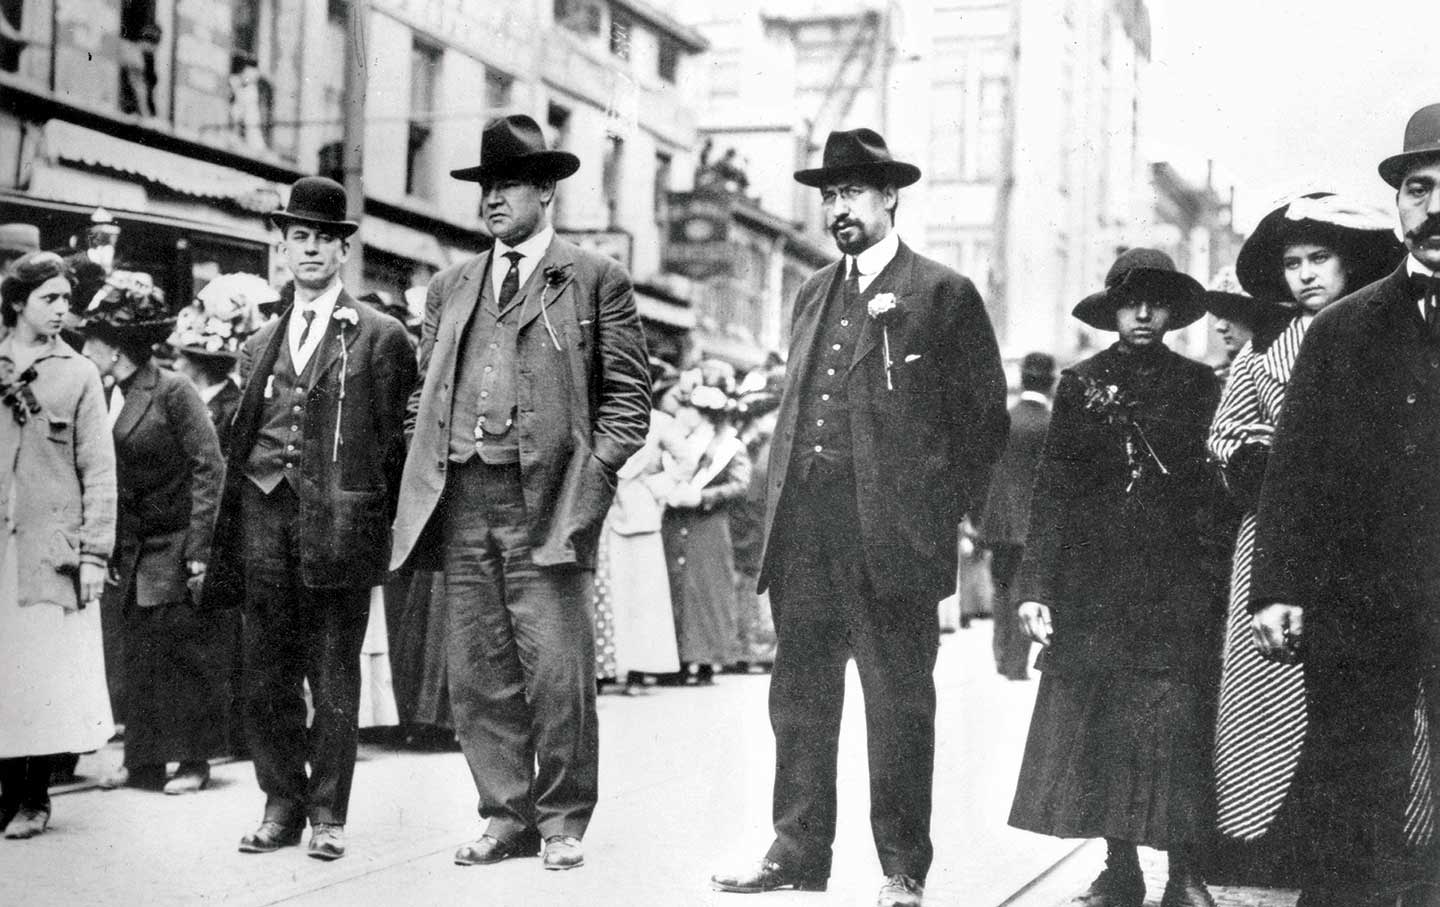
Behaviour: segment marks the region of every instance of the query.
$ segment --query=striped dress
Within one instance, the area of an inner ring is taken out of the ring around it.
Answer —
[[[1302,666],[1270,662],[1256,653],[1251,637],[1249,604],[1256,523],[1253,509],[1242,517],[1234,551],[1215,741],[1217,827],[1224,836],[1243,841],[1255,840],[1269,831],[1290,790],[1304,742],[1307,722]],[[1247,444],[1271,445],[1294,362],[1311,318],[1297,317],[1266,350],[1256,351],[1248,343],[1236,357],[1208,438],[1210,456],[1225,470],[1237,452]],[[1430,840],[1434,820],[1430,789],[1428,731],[1423,693],[1417,698],[1407,830],[1413,843]]]

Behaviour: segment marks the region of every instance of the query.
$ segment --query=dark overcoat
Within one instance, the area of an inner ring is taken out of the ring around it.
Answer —
[[[1165,348],[1125,354],[1117,344],[1063,372],[1033,490],[1026,545],[1014,600],[1040,602],[1050,607],[1054,632],[1041,666],[1051,673],[1101,671],[1170,673],[1197,680],[1217,670],[1224,598],[1225,557],[1208,555],[1206,543],[1212,532],[1212,512],[1221,491],[1207,463],[1205,438],[1218,401],[1219,383],[1211,369]],[[1085,379],[1130,393],[1138,403],[1135,416],[1145,440],[1135,439],[1144,469],[1133,483],[1126,428],[1085,406]],[[1163,470],[1142,449],[1147,441]]]
[[[112,430],[117,462],[118,512],[116,547],[111,563],[112,590],[123,599],[135,583],[134,605],[145,607],[188,601],[188,561],[208,562],[224,472],[224,465],[217,437],[204,403],[189,380],[147,361],[123,390],[125,401]]]
[[[993,332],[978,292],[967,278],[931,259],[919,256],[901,241],[896,255],[860,296],[867,301],[887,292],[895,294],[900,317],[888,330],[894,390],[887,388],[881,325],[866,316],[846,381],[859,518],[858,537],[865,552],[867,573],[881,601],[937,602],[955,590],[958,527],[965,514],[984,505],[992,468],[1003,447],[1008,429],[1005,378]],[[795,303],[787,381],[772,443],[760,591],[765,591],[786,543],[783,502],[796,432],[803,378],[809,373],[824,303],[844,277],[838,262],[818,270],[800,289]]]
[[[1403,267],[1327,308],[1311,324],[1295,363],[1261,495],[1251,593],[1252,608],[1278,600],[1304,608],[1303,655],[1308,693],[1309,737],[1295,786],[1323,862],[1334,869],[1352,860],[1373,864],[1403,851],[1401,828],[1408,790],[1417,684],[1426,669],[1434,678],[1440,615],[1440,417],[1440,344],[1428,337]]]
[[[1041,401],[1021,399],[1010,411],[1011,422],[1008,443],[996,468],[980,529],[981,540],[987,545],[1005,544],[1020,545],[1025,541],[1035,470],[1043,449],[1050,418],[1050,407]]]
[[[556,236],[515,301],[521,312],[517,342],[517,429],[523,492],[534,563],[540,566],[577,565],[593,568],[601,525],[613,498],[617,471],[645,442],[650,416],[648,357],[628,275],[614,259],[586,251]],[[483,280],[488,278],[490,251],[437,274],[429,285],[419,356],[423,382],[411,402],[411,442],[394,529],[392,568],[439,569],[438,520],[434,520],[448,470],[450,423],[462,335],[475,310]]]
[[[385,576],[390,544],[389,525],[394,512],[404,454],[404,408],[416,381],[415,359],[401,323],[358,303],[342,290],[334,311],[354,313],[354,324],[333,316],[315,356],[305,408],[303,429],[307,440],[298,472],[297,492],[303,543],[299,552],[301,582],[312,588],[366,588],[380,584]],[[205,592],[207,605],[237,606],[243,603],[244,584],[241,494],[247,481],[244,470],[263,420],[265,388],[286,337],[287,312],[254,333],[243,347],[240,362],[242,397],[233,428],[227,473]]]
[[[241,398],[240,388],[228,377],[218,392],[205,404],[218,437],[222,455],[228,460],[230,443],[235,415],[238,410]]]

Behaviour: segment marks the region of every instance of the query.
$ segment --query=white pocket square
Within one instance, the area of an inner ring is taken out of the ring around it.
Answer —
[[[922,354],[910,354],[905,357],[904,362],[908,364],[922,358]]]

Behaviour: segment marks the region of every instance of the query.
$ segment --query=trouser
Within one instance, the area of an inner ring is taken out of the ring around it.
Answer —
[[[369,589],[314,589],[302,584],[297,554],[306,542],[299,527],[299,502],[286,482],[268,496],[247,482],[242,499],[245,528],[246,579],[244,655],[246,731],[259,786],[266,795],[264,818],[292,827],[305,823],[345,824],[357,750],[357,721],[360,693],[360,652],[368,621]],[[308,680],[314,711],[314,721],[307,730],[303,683]]]
[[[1020,624],[1017,611],[1018,604],[1011,596],[1011,585],[1017,573],[1024,550],[1021,544],[1002,542],[991,545],[990,569],[994,588],[992,648],[998,673],[1008,678],[1022,679],[1028,676],[1028,664],[1031,645]]]
[[[0,759],[0,829],[21,809],[34,809],[47,810],[51,807],[48,789],[53,756],[46,755]]]
[[[929,832],[933,778],[935,691],[932,673],[939,646],[934,601],[881,601],[874,592],[864,567],[865,553],[857,534],[858,520],[853,475],[811,477],[782,503],[784,532],[771,593],[778,642],[768,705],[777,748],[772,817],[776,835],[767,857],[806,874],[829,875],[836,821],[836,771],[847,662],[855,658],[865,702],[871,801],[871,827],[883,873],[925,879],[934,854]]]
[[[449,686],[458,735],[478,790],[480,816],[488,821],[487,833],[503,841],[524,833],[583,836],[595,805],[598,785],[598,730],[595,699],[594,619],[583,589],[588,576],[575,566],[541,567],[533,563],[518,465],[489,465],[475,459],[451,468],[442,502]]]

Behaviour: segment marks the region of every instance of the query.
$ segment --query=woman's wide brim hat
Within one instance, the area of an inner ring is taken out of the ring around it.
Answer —
[[[318,176],[307,176],[293,183],[286,207],[270,213],[269,218],[273,225],[283,233],[289,224],[296,223],[323,229],[342,237],[349,237],[359,228],[357,222],[346,219],[347,199],[344,188],[334,180]]]
[[[1117,312],[1120,307],[1133,301],[1142,300],[1167,308],[1172,316],[1166,330],[1182,329],[1204,316],[1206,310],[1203,304],[1204,288],[1197,280],[1177,270],[1171,257],[1162,251],[1148,248],[1132,248],[1120,254],[1107,273],[1105,280],[1105,288],[1082,299],[1072,310],[1072,316],[1095,329],[1113,332],[1118,331]]]
[[[547,148],[540,126],[532,117],[521,114],[497,118],[488,123],[482,133],[479,165],[453,170],[450,176],[461,181],[482,182],[502,178],[521,178],[542,181],[561,180],[573,175],[579,168],[581,161],[572,153]]]
[[[241,272],[219,275],[212,280],[197,294],[195,302],[178,312],[174,331],[167,341],[180,353],[192,358],[232,362],[237,360],[245,340],[263,323],[262,306],[274,303],[279,297],[278,292],[259,276]]]
[[[1312,243],[1332,249],[1340,258],[1347,275],[1347,292],[1352,292],[1383,277],[1396,268],[1406,253],[1396,235],[1392,217],[1379,209],[1327,192],[1317,192],[1295,199],[1271,211],[1260,220],[1239,251],[1235,267],[1240,284],[1252,297],[1284,303],[1294,302],[1293,295],[1284,276],[1283,257],[1286,248],[1297,243]]]
[[[861,127],[853,130],[832,131],[826,140],[821,167],[796,171],[793,178],[801,184],[817,188],[846,179],[859,179],[872,184],[889,185],[899,188],[911,185],[920,179],[921,171],[917,166],[893,159],[883,136],[870,129]]]
[[[1383,159],[1378,167],[1379,174],[1386,183],[1398,189],[1407,171],[1416,164],[1424,160],[1440,161],[1440,102],[1420,108],[1407,121],[1401,152]]]
[[[118,270],[111,273],[85,310],[79,330],[85,336],[92,336],[106,342],[151,345],[167,340],[177,322],[165,303],[163,291],[154,285],[153,278],[148,273]]]
[[[1269,324],[1287,321],[1297,313],[1297,306],[1280,301],[1253,297],[1244,291],[1233,266],[1227,266],[1216,273],[1205,293],[1203,302],[1206,309],[1215,318],[1240,324],[1249,328],[1253,331]]]

